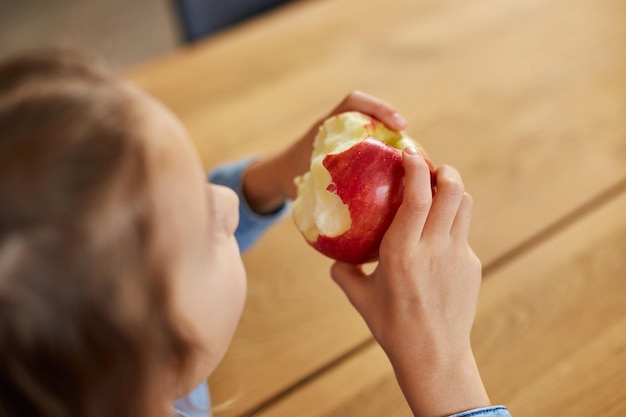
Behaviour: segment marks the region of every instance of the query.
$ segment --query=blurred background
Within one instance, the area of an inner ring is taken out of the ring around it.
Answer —
[[[278,6],[287,0],[107,0],[0,0],[0,60],[19,52],[47,46],[66,46],[90,51],[108,62],[111,67],[119,69],[128,67],[172,50],[183,44],[195,41]]]

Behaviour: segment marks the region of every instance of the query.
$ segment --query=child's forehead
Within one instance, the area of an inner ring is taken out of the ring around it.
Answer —
[[[191,141],[185,128],[180,120],[168,108],[155,98],[139,88],[127,82],[124,87],[132,110],[134,123],[133,128],[138,129],[149,147],[153,149],[162,149],[167,152],[171,152],[175,150],[183,151],[187,151]]]
[[[168,200],[182,204],[187,201],[186,196],[190,193],[196,196],[202,196],[204,205],[207,203],[204,189],[206,181],[201,162],[196,152],[192,141],[182,123],[171,111],[160,102],[142,90],[128,83],[127,88],[137,122],[135,126],[143,144],[152,178],[158,182],[158,187],[166,196]]]

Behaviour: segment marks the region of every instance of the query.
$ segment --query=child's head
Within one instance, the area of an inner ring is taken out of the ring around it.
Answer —
[[[165,108],[144,93],[73,54],[55,52],[21,57],[0,65],[0,369],[0,414],[12,416],[144,416],[162,413],[172,399],[196,385],[213,370],[225,352],[241,312],[245,291],[245,275],[233,234],[237,223],[237,199],[232,191],[206,183],[200,162],[181,124]]]

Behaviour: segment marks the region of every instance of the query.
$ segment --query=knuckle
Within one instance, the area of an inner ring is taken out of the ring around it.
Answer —
[[[398,236],[399,232],[392,235],[387,234],[381,243],[379,250],[379,259],[392,265],[399,265],[403,263],[411,253],[415,250],[414,245],[412,245],[408,236],[408,230]]]
[[[467,192],[464,192],[463,199],[464,197],[465,203],[469,206],[467,207],[472,207],[474,204],[474,200],[472,196],[472,195]]]
[[[464,192],[462,197],[461,206],[459,209],[463,214],[464,217],[470,218],[471,216],[472,210],[473,212],[474,201],[471,195],[466,192]]]
[[[437,185],[438,189],[448,195],[456,197],[460,197],[464,196],[465,192],[465,188],[461,178],[457,171],[453,168],[448,166],[444,166],[441,170],[440,174],[437,179]]]
[[[363,94],[360,90],[353,90],[343,99],[343,104],[347,105],[354,102],[355,101]]]
[[[482,262],[475,252],[470,248],[469,250],[470,254],[470,262],[475,271],[476,271],[479,275],[482,270],[483,266],[482,267]]]
[[[429,195],[417,193],[407,193],[403,202],[409,212],[409,214],[413,216],[418,215],[422,215],[427,214],[430,210],[432,203],[432,199]]]
[[[384,239],[381,244],[379,250],[379,259],[384,260],[392,261],[394,258],[396,252],[397,254],[397,250],[394,250],[394,246],[390,244],[391,240],[387,239]]]
[[[476,255],[474,251],[471,251],[472,256],[472,260],[475,267],[480,270],[481,268],[482,270],[482,262],[478,256]]]

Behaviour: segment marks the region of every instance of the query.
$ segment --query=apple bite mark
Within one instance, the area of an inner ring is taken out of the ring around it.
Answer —
[[[328,118],[322,125],[315,140],[310,171],[296,179],[298,194],[293,206],[293,214],[296,225],[310,245],[322,253],[336,260],[356,264],[363,263],[377,259],[380,242],[402,201],[404,188],[404,170],[401,150],[410,145],[420,147],[414,141],[403,134],[389,129],[382,123],[369,116],[356,112],[348,112]]]
[[[298,197],[294,203],[293,210],[297,226],[309,242],[315,242],[320,234],[328,236],[337,236],[348,230],[351,225],[350,214],[347,207],[336,193],[330,192],[326,189],[331,185],[331,176],[319,160],[311,164],[311,170],[303,176],[298,178],[296,182],[298,189]]]

